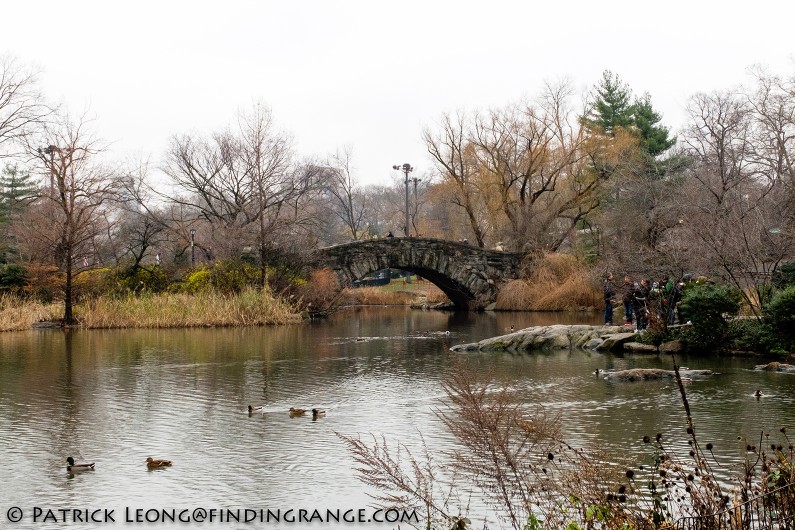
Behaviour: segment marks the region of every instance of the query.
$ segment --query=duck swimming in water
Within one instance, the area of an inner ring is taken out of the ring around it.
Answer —
[[[248,412],[250,415],[254,413],[262,413],[264,412],[264,408],[262,406],[254,407],[252,405],[248,405]]]
[[[312,413],[313,419],[318,419],[316,418],[325,416],[326,412],[325,410],[316,408],[312,408]]]
[[[306,409],[300,408],[290,407],[289,412],[290,417],[298,416],[302,416],[303,415],[307,412]]]
[[[66,468],[67,472],[73,473],[74,472],[94,470],[95,463],[75,463],[74,459],[71,456],[66,459],[67,464]]]
[[[757,389],[754,394],[754,396],[758,399],[763,396],[761,390]]]
[[[146,458],[146,462],[148,469],[156,469],[164,467],[169,467],[173,464],[170,460],[158,459],[154,459],[150,457]]]

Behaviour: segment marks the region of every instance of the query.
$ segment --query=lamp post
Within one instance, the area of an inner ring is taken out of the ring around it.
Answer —
[[[196,230],[192,228],[190,229],[191,243],[191,254],[192,266],[195,266],[195,240],[194,242]]]
[[[405,163],[401,166],[393,165],[393,170],[402,170],[405,175],[405,216],[404,233],[407,238],[409,235],[409,174],[412,170],[413,172],[413,167],[409,163]]]
[[[414,185],[414,222],[416,223],[416,220],[418,213],[418,194],[417,190],[418,184],[422,179],[415,177],[411,179]],[[417,236],[416,228],[416,224],[415,225],[415,236]]]

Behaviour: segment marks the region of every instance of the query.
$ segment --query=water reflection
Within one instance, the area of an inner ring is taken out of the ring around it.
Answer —
[[[684,423],[674,382],[609,383],[592,374],[597,368],[670,367],[670,360],[653,356],[614,356],[576,350],[529,355],[453,354],[447,348],[536,324],[598,321],[598,315],[578,314],[556,315],[524,313],[482,314],[427,312],[390,308],[367,308],[340,313],[330,320],[277,328],[0,333],[0,447],[7,459],[6,479],[0,486],[0,499],[9,506],[93,507],[114,509],[206,506],[250,508],[360,508],[368,505],[367,490],[354,478],[352,461],[335,433],[384,435],[418,447],[420,431],[428,445],[440,453],[454,443],[433,413],[443,395],[439,381],[459,362],[476,376],[510,383],[524,395],[528,405],[541,404],[560,414],[572,442],[604,444],[618,457],[645,458],[642,436],[659,432],[685,450]],[[687,384],[690,401],[702,440],[714,443],[718,457],[728,464],[741,461],[737,435],[753,437],[794,424],[795,375],[751,372],[754,361],[741,359],[687,359],[690,368],[715,368],[721,375]],[[77,460],[96,461],[96,471],[67,478],[64,459],[71,455]],[[146,457],[173,459],[173,467],[148,473]],[[325,417],[289,416],[289,407],[326,409]],[[32,528],[62,528],[62,523],[28,525]],[[248,404],[264,408],[249,416]],[[765,394],[759,401],[753,395],[757,388]]]

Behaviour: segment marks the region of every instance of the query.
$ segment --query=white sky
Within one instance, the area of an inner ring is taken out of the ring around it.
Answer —
[[[97,135],[110,143],[113,157],[143,156],[159,162],[169,137],[177,133],[207,133],[230,124],[238,111],[260,100],[270,106],[280,127],[294,135],[299,154],[322,157],[346,145],[352,146],[358,178],[367,183],[387,183],[398,174],[391,165],[410,162],[419,177],[432,166],[421,139],[423,127],[433,126],[444,111],[501,106],[538,93],[543,83],[567,76],[582,93],[599,80],[603,69],[614,70],[638,94],[649,91],[667,126],[680,127],[687,98],[696,92],[727,88],[746,81],[748,67],[760,63],[781,74],[795,74],[795,41],[792,36],[795,3],[790,0],[723,1],[699,0],[658,2],[632,1],[510,1],[426,0],[418,1],[266,0],[185,1],[36,1],[3,2],[0,51],[41,70],[41,88],[50,99],[64,103],[73,115],[89,110]]]

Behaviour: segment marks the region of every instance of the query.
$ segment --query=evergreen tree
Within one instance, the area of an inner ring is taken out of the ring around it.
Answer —
[[[615,137],[618,127],[634,132],[638,137],[645,154],[654,159],[674,145],[676,139],[669,136],[669,129],[661,125],[662,116],[655,111],[651,103],[651,96],[647,94],[634,100],[630,87],[611,71],[606,70],[595,90],[596,98],[591,112],[583,119],[583,123],[590,132],[596,134],[604,134]]]
[[[9,227],[14,217],[18,214],[34,199],[38,192],[30,174],[21,172],[17,166],[6,165],[0,176],[0,262],[6,262],[10,259],[8,254],[15,254],[15,248],[13,236],[9,232]]]
[[[604,70],[601,82],[595,87],[596,95],[594,106],[589,115],[584,118],[584,124],[592,132],[600,132],[614,137],[617,126],[627,128],[633,124],[633,106],[631,102],[632,95],[630,87],[615,74],[608,70]]]
[[[632,107],[633,123],[639,134],[641,139],[642,146],[647,153],[653,158],[655,158],[667,150],[675,144],[676,139],[669,137],[669,128],[658,124],[662,121],[662,116],[653,109],[651,102],[651,97],[647,92],[644,97],[636,100]]]
[[[20,212],[37,195],[37,189],[29,173],[22,173],[17,166],[6,165],[0,177],[0,223],[6,224],[13,215]]]

